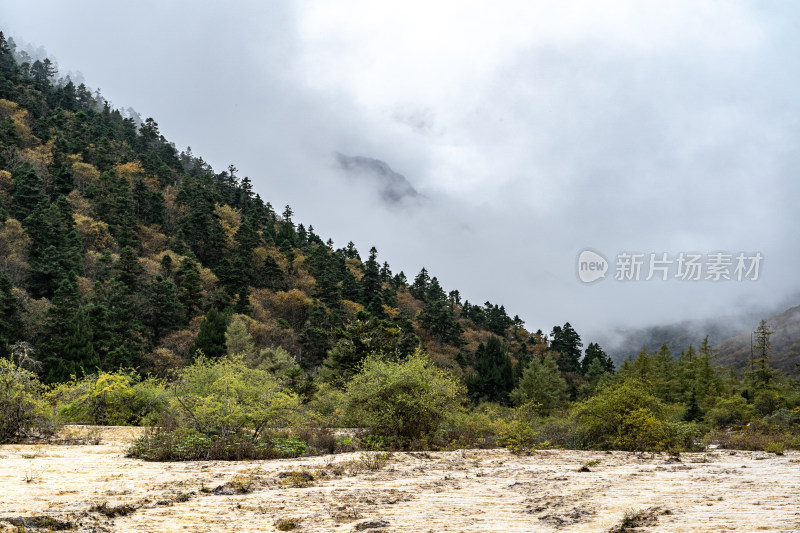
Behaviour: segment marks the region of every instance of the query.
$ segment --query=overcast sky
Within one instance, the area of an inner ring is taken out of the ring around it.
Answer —
[[[254,181],[256,191],[277,208],[291,203],[297,218],[340,247],[353,240],[364,256],[373,244],[380,258],[412,278],[424,264],[447,290],[457,289],[473,303],[502,303],[534,330],[570,321],[586,340],[609,328],[674,322],[792,303],[797,292],[800,137],[800,10],[794,2],[687,1],[553,2],[385,1],[209,2],[1,1],[0,28],[18,41],[44,47],[63,73],[78,71],[114,105],[154,117],[166,137],[223,170],[231,162]],[[672,260],[681,252],[762,253],[758,281],[614,281],[616,255],[624,251],[667,253]],[[335,152],[381,159],[430,199],[422,207],[386,208],[372,189],[345,180],[331,155]],[[606,278],[588,286],[577,278],[577,255],[587,246],[602,253],[611,263]]]

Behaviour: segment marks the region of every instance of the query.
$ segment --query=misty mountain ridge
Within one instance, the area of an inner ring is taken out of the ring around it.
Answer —
[[[403,175],[392,170],[388,164],[381,160],[360,156],[349,156],[335,151],[336,161],[348,178],[363,180],[377,186],[381,200],[388,205],[396,206],[402,204],[421,202],[425,197],[419,193]]]
[[[770,362],[772,367],[791,374],[798,374],[800,370],[800,330],[800,304],[767,319],[767,323],[773,332],[771,339],[772,355]],[[751,358],[751,332],[747,331],[736,336],[726,339],[714,346],[718,349],[718,363],[737,369],[747,369]]]
[[[707,335],[709,342],[717,351],[717,363],[740,370],[746,369],[751,355],[750,348],[751,333],[764,315],[753,312],[734,316],[729,316],[698,321],[683,321],[673,324],[652,326],[636,329],[616,330],[623,338],[612,347],[612,342],[607,342],[609,354],[614,362],[618,365],[627,358],[636,355],[643,347],[650,353],[656,352],[662,344],[667,344],[675,358],[692,344],[696,349]],[[800,306],[794,306],[782,312],[773,311],[766,320],[774,333],[771,339],[773,351],[771,362],[773,367],[791,374],[797,374],[800,361]]]

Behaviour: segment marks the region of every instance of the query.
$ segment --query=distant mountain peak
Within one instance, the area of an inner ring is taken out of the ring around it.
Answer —
[[[360,156],[351,156],[336,152],[335,157],[341,169],[345,171],[348,177],[371,181],[377,186],[382,200],[387,204],[394,205],[410,200],[419,201],[424,198],[403,175],[392,170],[388,164],[381,160]]]

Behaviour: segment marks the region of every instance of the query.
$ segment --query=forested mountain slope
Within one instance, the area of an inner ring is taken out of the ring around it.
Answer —
[[[422,344],[435,362],[465,377],[486,374],[487,385],[473,387],[488,399],[505,398],[533,352],[545,349],[544,336],[529,334],[518,317],[510,317],[502,305],[463,302],[457,290],[446,291],[438,279],[423,268],[412,280],[380,260],[376,248],[362,255],[352,243],[337,249],[310,225],[300,224],[289,206],[277,210],[253,190],[253,182],[231,166],[218,173],[189,149],[181,152],[160,133],[157,122],[150,118],[138,124],[85,86],[60,77],[49,60],[30,60],[0,38],[0,307],[0,351],[9,355],[13,345],[41,363],[37,370],[46,381],[62,381],[85,373],[123,368],[161,375],[190,361],[198,349],[215,358],[230,350],[236,332],[247,342],[239,347],[256,359],[289,357],[304,380],[321,373],[345,380],[367,352],[404,356]],[[562,362],[565,369],[577,373],[580,338]]]

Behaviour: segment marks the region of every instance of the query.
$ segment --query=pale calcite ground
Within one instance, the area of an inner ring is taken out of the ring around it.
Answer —
[[[0,531],[13,531],[4,518],[47,516],[76,523],[82,531],[157,532],[218,532],[277,531],[278,520],[297,519],[299,532],[335,532],[590,532],[605,531],[619,523],[626,511],[660,507],[656,524],[637,531],[693,532],[752,531],[800,531],[800,453],[791,451],[782,457],[760,452],[723,451],[683,454],[679,463],[665,455],[564,451],[545,451],[519,456],[504,450],[470,450],[450,452],[393,454],[385,469],[354,471],[353,465],[362,457],[359,453],[299,459],[250,462],[149,463],[124,457],[125,448],[138,430],[130,428],[105,428],[101,445],[0,446]],[[105,501],[110,506],[134,504],[133,513],[111,519],[89,509]],[[315,478],[310,487],[295,487],[280,473],[303,470]],[[247,494],[215,494],[212,490],[231,481],[252,487]],[[601,461],[588,472],[578,472],[581,466],[593,460]],[[344,470],[336,466],[352,462]]]

